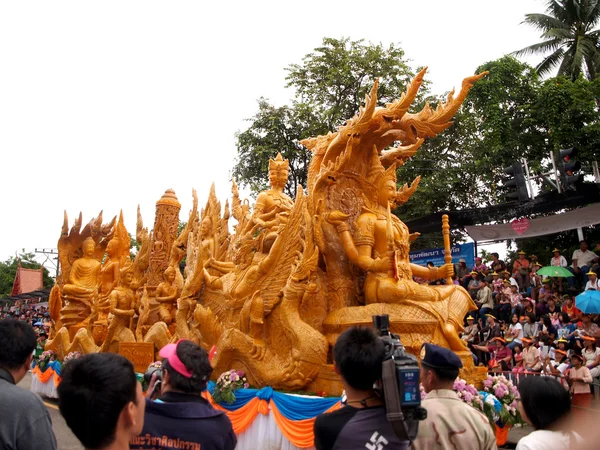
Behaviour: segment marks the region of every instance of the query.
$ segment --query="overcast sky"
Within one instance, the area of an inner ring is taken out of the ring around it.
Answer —
[[[526,13],[545,11],[542,0],[447,0],[375,2],[335,1],[274,2],[261,1],[195,2],[116,1],[94,2],[5,1],[0,4],[0,133],[2,198],[0,228],[0,261],[19,251],[56,247],[65,209],[71,222],[82,210],[85,224],[102,209],[107,219],[123,210],[129,231],[135,233],[136,206],[140,203],[146,226],[152,226],[155,202],[167,188],[173,188],[182,204],[181,218],[185,220],[191,205],[191,189],[196,188],[202,205],[205,201],[213,180],[222,201],[230,194],[229,174],[236,154],[234,135],[257,110],[256,100],[263,95],[279,106],[288,102],[292,94],[285,86],[285,66],[298,62],[326,37],[359,39],[379,43],[400,43],[414,66],[428,64],[433,93],[443,93],[456,86],[479,65],[538,41],[539,33],[521,23]]]

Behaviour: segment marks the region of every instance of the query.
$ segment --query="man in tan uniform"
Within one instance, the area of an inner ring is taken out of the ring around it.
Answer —
[[[447,449],[476,450],[493,450],[497,449],[495,434],[486,416],[472,407],[463,402],[453,390],[453,384],[459,373],[462,363],[458,356],[450,350],[431,344],[423,344],[421,351],[421,382],[427,394],[421,405],[427,410],[427,419],[419,424],[419,429],[417,437],[413,444],[414,450]]]

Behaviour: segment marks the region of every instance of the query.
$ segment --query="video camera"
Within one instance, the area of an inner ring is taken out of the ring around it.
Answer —
[[[420,386],[420,372],[417,358],[406,353],[399,336],[389,332],[389,315],[373,315],[373,323],[385,345],[386,352],[383,364],[383,374],[381,384],[385,401],[387,419],[391,422],[397,436],[412,441],[416,438],[418,431],[418,422],[427,419],[427,411],[421,407]]]

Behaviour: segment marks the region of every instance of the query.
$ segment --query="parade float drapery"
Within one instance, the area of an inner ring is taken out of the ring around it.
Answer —
[[[215,384],[210,382],[207,390],[202,394],[215,408],[224,411],[230,419],[234,430],[240,441],[239,449],[251,448],[258,443],[257,439],[265,439],[278,441],[271,446],[266,444],[263,448],[284,448],[291,450],[298,448],[311,448],[314,444],[313,426],[316,416],[324,412],[335,411],[341,407],[340,398],[328,398],[281,393],[274,390],[270,387],[259,389],[240,389],[235,392],[236,398],[235,402],[231,404],[219,404],[214,402],[211,394],[214,390]],[[56,390],[61,380],[62,365],[57,361],[51,361],[43,370],[36,364],[32,370],[31,391],[53,398],[57,398]]]

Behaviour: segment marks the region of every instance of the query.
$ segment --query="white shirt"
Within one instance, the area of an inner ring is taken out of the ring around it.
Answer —
[[[520,439],[516,447],[516,450],[559,450],[568,449],[571,447],[571,443],[578,443],[582,442],[582,438],[577,433],[569,434],[557,431],[541,430],[536,430]]]
[[[520,343],[521,343],[521,339],[523,338],[523,329],[521,324],[519,323],[515,323],[517,324],[511,324],[509,327],[509,331],[512,337],[512,335],[514,335],[513,331],[518,330],[518,334],[517,335],[514,339],[515,342]]]
[[[567,265],[568,265],[565,257],[561,255],[560,254],[558,260],[554,257],[551,258],[551,262],[550,264],[551,266],[560,267],[567,267]]]
[[[572,259],[577,261],[577,267],[589,266],[594,260],[598,256],[590,250],[584,252],[578,249],[573,252]],[[570,267],[574,267],[573,263]]]
[[[593,282],[590,280],[587,282],[584,290],[600,290],[600,283],[597,277],[596,280]]]
[[[511,276],[510,279],[510,284],[518,287],[518,283],[515,278]]]

